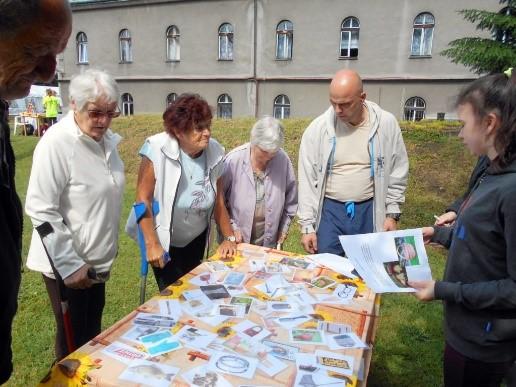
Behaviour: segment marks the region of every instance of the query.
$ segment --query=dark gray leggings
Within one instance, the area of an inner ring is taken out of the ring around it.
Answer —
[[[68,299],[72,329],[76,348],[80,347],[96,336],[101,332],[101,326],[102,314],[105,303],[105,283],[95,284],[91,287],[87,289],[75,289],[65,288]],[[67,346],[63,320],[61,312],[60,301],[58,296],[56,280],[47,277],[43,275],[44,282],[50,299],[56,322],[55,354],[58,361],[65,357],[69,352]]]

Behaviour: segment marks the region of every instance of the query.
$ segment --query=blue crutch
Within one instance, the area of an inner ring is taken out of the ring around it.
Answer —
[[[138,243],[140,251],[141,258],[140,275],[140,305],[145,302],[146,288],[146,280],[148,272],[148,263],[146,250],[144,237],[140,226],[140,222],[146,212],[146,204],[143,202],[138,202],[133,205],[133,209],[135,213],[136,220],[138,228]],[[152,206],[152,215],[153,217],[159,213],[159,203],[153,199]],[[168,258],[168,252],[166,252],[164,258]]]

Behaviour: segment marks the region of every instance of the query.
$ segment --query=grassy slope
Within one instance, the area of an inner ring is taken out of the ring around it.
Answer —
[[[425,304],[417,303],[413,297],[406,295],[385,295],[382,300],[382,314],[376,340],[369,382],[370,386],[435,386],[440,384],[442,335],[441,320],[443,311],[438,303]],[[474,160],[465,152],[457,139],[440,130],[441,123],[424,123],[416,125],[408,125],[404,135],[410,158],[411,171],[404,216],[401,223],[402,228],[422,226],[433,222],[433,214],[439,214],[452,199],[462,192]],[[15,319],[14,333],[15,372],[8,386],[33,386],[46,372],[53,359],[53,345],[54,323],[46,293],[39,274],[26,270],[23,275],[18,314]],[[112,276],[107,287],[107,303],[104,314],[104,328],[109,326],[136,307],[139,292],[138,263],[138,253],[136,245],[121,232],[119,256],[115,263]],[[138,163],[137,151],[146,136],[161,130],[160,116],[138,116],[116,120],[112,126],[126,138],[121,145],[121,153],[125,163],[128,176],[122,223],[124,223],[134,196],[134,189]],[[31,166],[32,152],[37,142],[37,138],[15,136],[13,142],[17,157],[17,189],[24,201]],[[229,121],[214,121],[213,134],[228,150],[246,141],[253,119],[241,119]],[[285,124],[287,129],[285,148],[296,166],[299,141],[309,120],[287,120]],[[437,249],[428,249],[435,278],[441,277],[444,264],[445,252]],[[299,231],[294,225],[285,246],[286,250],[301,252]],[[30,241],[30,221],[25,218],[24,257]],[[148,281],[148,295],[157,292],[151,275]]]

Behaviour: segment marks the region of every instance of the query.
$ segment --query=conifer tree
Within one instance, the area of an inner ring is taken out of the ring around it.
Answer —
[[[451,59],[453,63],[458,63],[462,64],[471,70],[479,74],[483,73],[500,72],[516,65],[516,0],[499,0],[502,7],[501,12],[493,12],[484,10],[472,9],[468,9],[459,11],[465,19],[473,23],[477,23],[477,29],[490,31],[492,38],[472,37],[466,37],[455,40],[449,43],[449,47],[441,52],[441,54]]]

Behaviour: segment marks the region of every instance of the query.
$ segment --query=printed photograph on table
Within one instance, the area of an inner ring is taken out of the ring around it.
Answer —
[[[301,351],[299,347],[294,346],[284,343],[268,340],[263,340],[262,343],[271,349],[270,354],[278,358],[279,358],[291,361],[295,361],[295,355]]]
[[[396,246],[396,249],[400,263],[402,267],[419,265],[420,263],[419,258],[417,252],[416,244],[414,236],[404,236],[402,237],[394,237],[394,241]]]
[[[235,354],[215,352],[210,357],[208,365],[208,369],[216,372],[220,372],[249,379],[252,379],[256,371],[258,359]]]
[[[217,335],[213,333],[197,328],[187,325],[186,325],[178,331],[175,336],[180,340],[187,346],[196,348],[203,349],[209,345],[212,341],[216,339]]]
[[[180,342],[174,337],[170,337],[164,339],[157,342],[153,342],[149,344],[144,344],[147,351],[150,355],[154,357],[180,349],[182,346]]]
[[[211,300],[231,297],[229,293],[224,285],[209,285],[205,286],[200,286],[200,290]]]
[[[140,383],[148,386],[149,385],[157,387],[169,387],[172,381],[179,372],[179,368],[144,360],[135,360],[120,374],[119,379],[133,383]]]
[[[222,375],[208,369],[207,366],[200,366],[198,367],[194,368],[183,374],[180,376],[184,379],[192,386],[207,387],[233,387]]]
[[[133,326],[122,335],[121,338],[127,340],[132,341],[130,342],[140,343],[139,339],[143,336],[149,335],[166,329],[156,326],[141,326],[135,325],[137,326]]]
[[[323,289],[327,288],[335,284],[337,282],[336,281],[329,277],[325,276],[319,276],[321,277],[314,278],[311,282],[312,285],[318,288]]]
[[[174,318],[167,316],[153,314],[147,313],[139,313],[132,322],[136,325],[149,326],[157,326],[165,328],[170,328],[174,326],[177,322]]]
[[[303,259],[287,257],[285,257],[281,259],[279,263],[285,265],[300,269],[307,269],[311,266],[313,266],[311,263]]]
[[[234,317],[241,318],[245,316],[245,306],[240,304],[220,304],[218,305],[217,306],[217,314],[221,316]]]
[[[246,276],[245,273],[232,271],[227,274],[223,282],[224,285],[229,286],[241,286],[244,281]]]
[[[245,306],[245,313],[248,314],[253,302],[253,299],[249,297],[241,297],[235,296],[237,297],[232,297],[230,301],[230,304],[240,304]]]
[[[324,344],[324,335],[322,331],[309,329],[291,329],[289,333],[290,333],[290,337],[291,341],[295,343],[308,344]]]
[[[232,270],[222,262],[218,261],[206,261],[204,263],[209,270],[213,272],[222,272]]]

